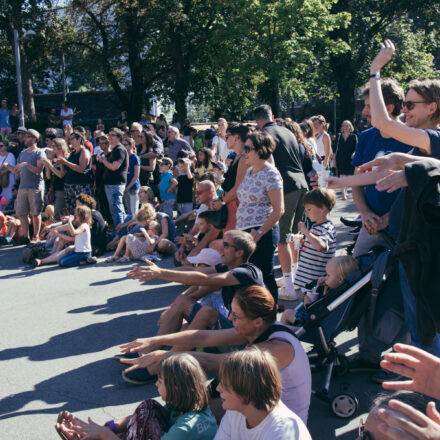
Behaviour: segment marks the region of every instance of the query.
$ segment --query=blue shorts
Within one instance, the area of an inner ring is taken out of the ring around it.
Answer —
[[[226,317],[219,312],[218,313],[218,317],[213,329],[226,329],[233,328],[233,325],[231,321]],[[191,323],[195,316],[203,306],[200,303],[196,302],[193,307],[190,314],[189,315],[186,319],[187,321]]]

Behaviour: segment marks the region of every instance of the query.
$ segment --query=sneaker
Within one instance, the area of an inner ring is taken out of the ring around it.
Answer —
[[[133,359],[139,357],[139,353],[135,352],[134,353],[130,352],[126,352],[128,353],[122,353],[114,355],[113,358],[114,359],[118,361],[119,361],[123,359]]]
[[[96,257],[90,256],[92,257],[88,257],[86,261],[87,264],[96,264],[98,261]]]
[[[358,357],[353,360],[349,362],[349,371],[352,372],[375,372],[379,370],[381,370],[380,363],[375,363],[367,361],[360,357]]]
[[[140,385],[146,384],[157,380],[157,375],[154,375],[150,374],[146,368],[142,368],[144,369],[136,369],[131,371],[127,373],[123,372],[122,375],[123,380],[129,383]]]
[[[285,279],[283,275],[282,277],[278,278],[276,278],[276,283],[279,288],[284,287],[285,287]]]
[[[376,383],[382,384],[383,382],[394,381],[398,381],[404,379],[404,377],[396,373],[392,372],[383,369],[372,375],[371,380]]]
[[[287,287],[281,287],[279,290],[278,299],[293,301],[297,300],[298,298],[298,296],[296,292],[294,291],[289,291],[285,288]]]

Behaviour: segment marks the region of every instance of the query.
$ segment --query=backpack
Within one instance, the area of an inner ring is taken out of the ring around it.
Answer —
[[[29,244],[23,249],[22,256],[22,261],[27,264],[31,264],[32,260],[36,258],[42,259],[43,258],[47,257],[50,253],[50,251],[46,248],[44,243],[37,243],[33,244]]]

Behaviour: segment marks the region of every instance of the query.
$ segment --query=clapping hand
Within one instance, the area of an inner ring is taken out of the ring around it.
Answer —
[[[147,264],[147,266],[140,266],[133,269],[128,273],[128,277],[132,279],[136,279],[142,282],[154,280],[159,279],[161,274],[161,269],[157,265],[146,259],[144,260]]]
[[[389,175],[379,180],[376,185],[376,189],[379,191],[387,191],[387,193],[391,193],[397,190],[408,186],[406,175],[404,170],[399,171],[390,171]]]

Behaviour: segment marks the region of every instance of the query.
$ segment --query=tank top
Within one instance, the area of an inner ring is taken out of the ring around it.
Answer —
[[[231,191],[234,186],[235,186],[236,180],[239,161],[240,161],[241,157],[233,163],[228,169],[224,175],[224,182],[222,183],[222,187],[225,192],[227,192]]]
[[[318,154],[321,158],[325,156],[325,149],[323,141],[323,137],[325,133],[324,131],[316,140],[317,152]]]
[[[83,173],[79,173],[73,170],[69,167],[65,165],[66,173],[64,182],[67,184],[91,184],[91,159],[89,162],[86,168]],[[80,149],[77,153],[74,149],[70,155],[68,161],[74,164],[79,165],[80,156],[81,156],[82,149]]]
[[[82,224],[81,226],[85,225],[86,229],[84,232],[83,232],[77,235],[75,235],[74,246],[75,244],[75,252],[83,253],[86,252],[91,252],[91,233],[90,228],[88,224]]]
[[[282,386],[282,401],[286,406],[300,417],[305,424],[307,424],[308,413],[310,404],[311,394],[311,371],[308,358],[306,353],[300,342],[288,328],[276,322],[264,332],[253,344],[259,343],[273,339],[281,339],[286,341],[293,347],[295,354],[292,362],[280,371]]]

